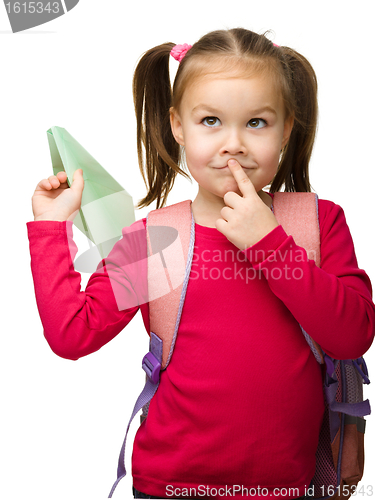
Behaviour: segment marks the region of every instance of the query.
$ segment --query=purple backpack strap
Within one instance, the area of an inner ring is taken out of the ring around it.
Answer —
[[[146,373],[146,383],[136,402],[127,427],[118,462],[117,478],[107,498],[111,498],[118,484],[126,474],[125,461],[125,450],[127,436],[132,420],[141,408],[148,410],[149,403],[156,392],[160,381],[160,372],[169,365],[176,339],[192,263],[195,237],[195,228],[193,215],[191,209],[191,199],[174,205],[150,212],[147,217],[146,231],[147,235],[148,277],[148,295],[150,315],[150,350],[144,357],[142,361],[142,367]]]

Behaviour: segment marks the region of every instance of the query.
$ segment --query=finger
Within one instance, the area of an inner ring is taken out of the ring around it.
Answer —
[[[56,177],[61,181],[59,182],[65,183],[67,180],[67,173],[64,171],[59,171],[56,175]]]
[[[82,169],[77,169],[73,174],[73,182],[71,186],[71,187],[73,190],[77,190],[78,192],[82,192],[84,187],[84,184],[83,173]]]
[[[227,191],[229,192],[226,192],[223,198],[225,205],[226,203],[227,208],[229,207],[232,209],[236,208],[236,205],[239,203],[237,202],[243,198],[235,192],[231,191]]]
[[[227,207],[223,207],[220,212],[221,217],[226,221],[228,221],[231,214],[232,214],[233,210],[233,209],[226,206]]]
[[[237,183],[240,190],[244,197],[252,196],[255,192],[255,189],[251,181],[237,160],[233,159],[228,160],[228,166],[231,172]]]
[[[226,221],[223,219],[217,219],[215,223],[215,226],[217,230],[223,234],[224,234],[225,231],[227,227],[227,221]]]
[[[55,177],[57,178],[60,184],[60,187],[65,188],[69,188],[68,179],[67,173],[63,170],[58,172],[57,172]]]
[[[59,187],[61,183],[60,181],[56,175],[52,175],[48,177],[48,182],[50,183],[51,187],[55,189]]]
[[[49,190],[53,189],[53,188],[49,180],[50,179],[43,179],[37,184],[36,189],[37,190]]]

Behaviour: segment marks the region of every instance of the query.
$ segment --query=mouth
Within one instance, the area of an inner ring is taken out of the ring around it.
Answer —
[[[222,167],[218,167],[215,169],[221,170],[225,169],[229,169],[228,165],[226,165]],[[255,168],[250,167],[246,167],[241,165],[241,167],[245,170],[251,170]]]

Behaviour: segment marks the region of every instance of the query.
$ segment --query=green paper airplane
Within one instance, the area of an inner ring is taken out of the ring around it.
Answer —
[[[67,180],[69,187],[73,181],[73,173],[78,169],[82,169],[84,182],[81,207],[73,222],[76,227],[81,231],[97,246],[102,258],[106,257],[116,241],[121,237],[123,227],[130,226],[135,220],[135,215],[132,197],[126,191],[64,128],[54,126],[47,131],[53,170],[55,175],[60,171],[66,171],[68,179]]]

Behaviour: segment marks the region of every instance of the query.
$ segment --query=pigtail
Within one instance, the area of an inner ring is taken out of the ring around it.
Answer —
[[[284,67],[284,72],[288,80],[292,96],[294,120],[294,126],[288,142],[282,152],[278,171],[270,187],[270,192],[277,192],[285,183],[285,191],[310,192],[311,188],[309,178],[309,163],[312,152],[316,132],[318,113],[317,90],[317,79],[314,71],[307,59],[297,52],[287,47],[281,47],[276,49],[281,52],[281,61]]]
[[[180,160],[180,146],[175,140],[171,131],[169,111],[172,104],[172,96],[169,72],[169,62],[170,52],[175,44],[171,43],[165,43],[147,51],[140,60],[135,71],[133,81],[133,94],[137,123],[137,147],[139,167],[144,181],[148,189],[147,195],[138,203],[137,208],[142,208],[149,205],[157,199],[156,209],[161,208],[166,204],[167,197],[173,186],[177,172],[189,178],[187,174],[178,167]]]

